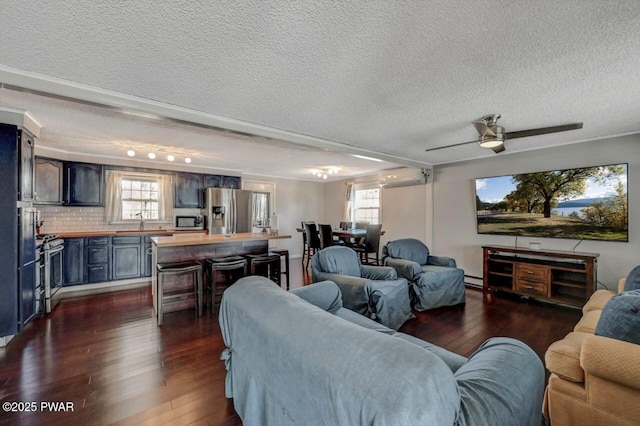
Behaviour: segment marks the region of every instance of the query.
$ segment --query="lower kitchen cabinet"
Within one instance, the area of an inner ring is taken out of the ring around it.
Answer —
[[[87,274],[89,283],[102,282],[109,281],[110,278],[109,273],[110,269],[109,260],[109,237],[91,237],[87,238]]]
[[[86,283],[86,265],[85,238],[65,238],[64,242],[63,261],[63,286],[71,286]]]
[[[138,236],[128,236],[124,237],[112,237],[112,280],[116,280],[136,278],[142,276],[141,270],[143,246],[142,237]]]

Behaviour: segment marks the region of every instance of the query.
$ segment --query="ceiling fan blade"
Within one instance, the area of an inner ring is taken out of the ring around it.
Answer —
[[[505,151],[505,146],[503,142],[502,144],[495,147],[491,148],[495,153],[499,153],[503,151]]]
[[[478,143],[478,140],[473,140],[475,141],[472,141],[460,143],[444,146],[434,148],[426,149],[425,152],[435,151],[437,150],[449,148],[459,146],[475,143]]]
[[[566,131],[580,129],[583,127],[583,123],[582,122],[578,123],[572,123],[563,125],[540,128],[532,129],[510,132],[505,133],[505,139],[512,139],[532,136],[553,133]]]
[[[496,136],[495,133],[485,122],[480,121],[478,122],[473,122],[473,124],[478,132],[480,136]]]

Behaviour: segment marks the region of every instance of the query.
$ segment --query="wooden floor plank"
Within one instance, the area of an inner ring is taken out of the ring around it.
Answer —
[[[0,413],[0,424],[20,425],[24,424],[71,425],[205,424],[240,425],[241,421],[233,409],[233,402],[225,398],[224,385],[226,371],[220,355],[224,347],[216,314],[196,317],[193,309],[166,314],[163,327],[157,327],[153,314],[150,291],[145,288],[63,300],[50,316],[36,319],[5,348],[0,349],[0,401],[69,401],[74,403],[74,412]],[[494,297],[491,303],[484,302],[481,291],[467,289],[467,304],[441,308],[425,312],[415,312],[417,318],[407,322],[400,330],[466,356],[470,355],[485,339],[495,336],[515,337],[530,345],[541,359],[550,343],[561,338],[570,331],[580,317],[578,310],[550,306],[511,297]],[[311,282],[310,274],[294,259],[291,263],[291,281],[294,288]]]

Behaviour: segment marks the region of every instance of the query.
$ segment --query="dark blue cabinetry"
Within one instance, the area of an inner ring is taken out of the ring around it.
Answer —
[[[64,173],[65,205],[72,206],[104,206],[104,166],[99,164],[79,163],[64,162]]]
[[[240,177],[232,176],[222,176],[222,183],[221,187],[225,188],[236,189],[241,189],[241,179]]]
[[[183,173],[176,173],[175,178],[174,207],[179,208],[203,208],[203,178],[201,174]]]
[[[35,185],[34,202],[40,204],[62,204],[63,198],[63,161],[47,158],[35,157]]]
[[[69,286],[83,284],[87,282],[86,264],[85,238],[65,238],[64,242],[63,261],[63,286]]]
[[[109,280],[110,265],[109,256],[110,252],[109,245],[109,237],[90,237],[86,239],[87,251],[87,278],[89,283],[100,282],[104,282]]]
[[[35,231],[34,212],[31,206],[33,195],[33,138],[26,132],[13,125],[0,124],[0,242],[4,248],[0,253],[0,337],[14,335],[34,316],[35,302],[35,252],[34,237]]]
[[[142,264],[143,238],[139,236],[125,236],[121,237],[112,237],[112,280],[116,280],[136,278],[142,276],[141,270]]]

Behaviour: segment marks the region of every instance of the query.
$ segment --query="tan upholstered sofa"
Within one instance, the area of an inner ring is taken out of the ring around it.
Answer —
[[[544,397],[543,410],[548,423],[552,426],[577,425],[583,426],[588,425],[640,425],[640,345],[596,335],[594,333],[603,308],[607,302],[615,293],[608,290],[597,290],[583,307],[583,316],[572,331],[563,339],[552,344],[545,354],[545,366],[551,373]],[[624,279],[619,282],[618,291],[622,291],[624,287]]]

